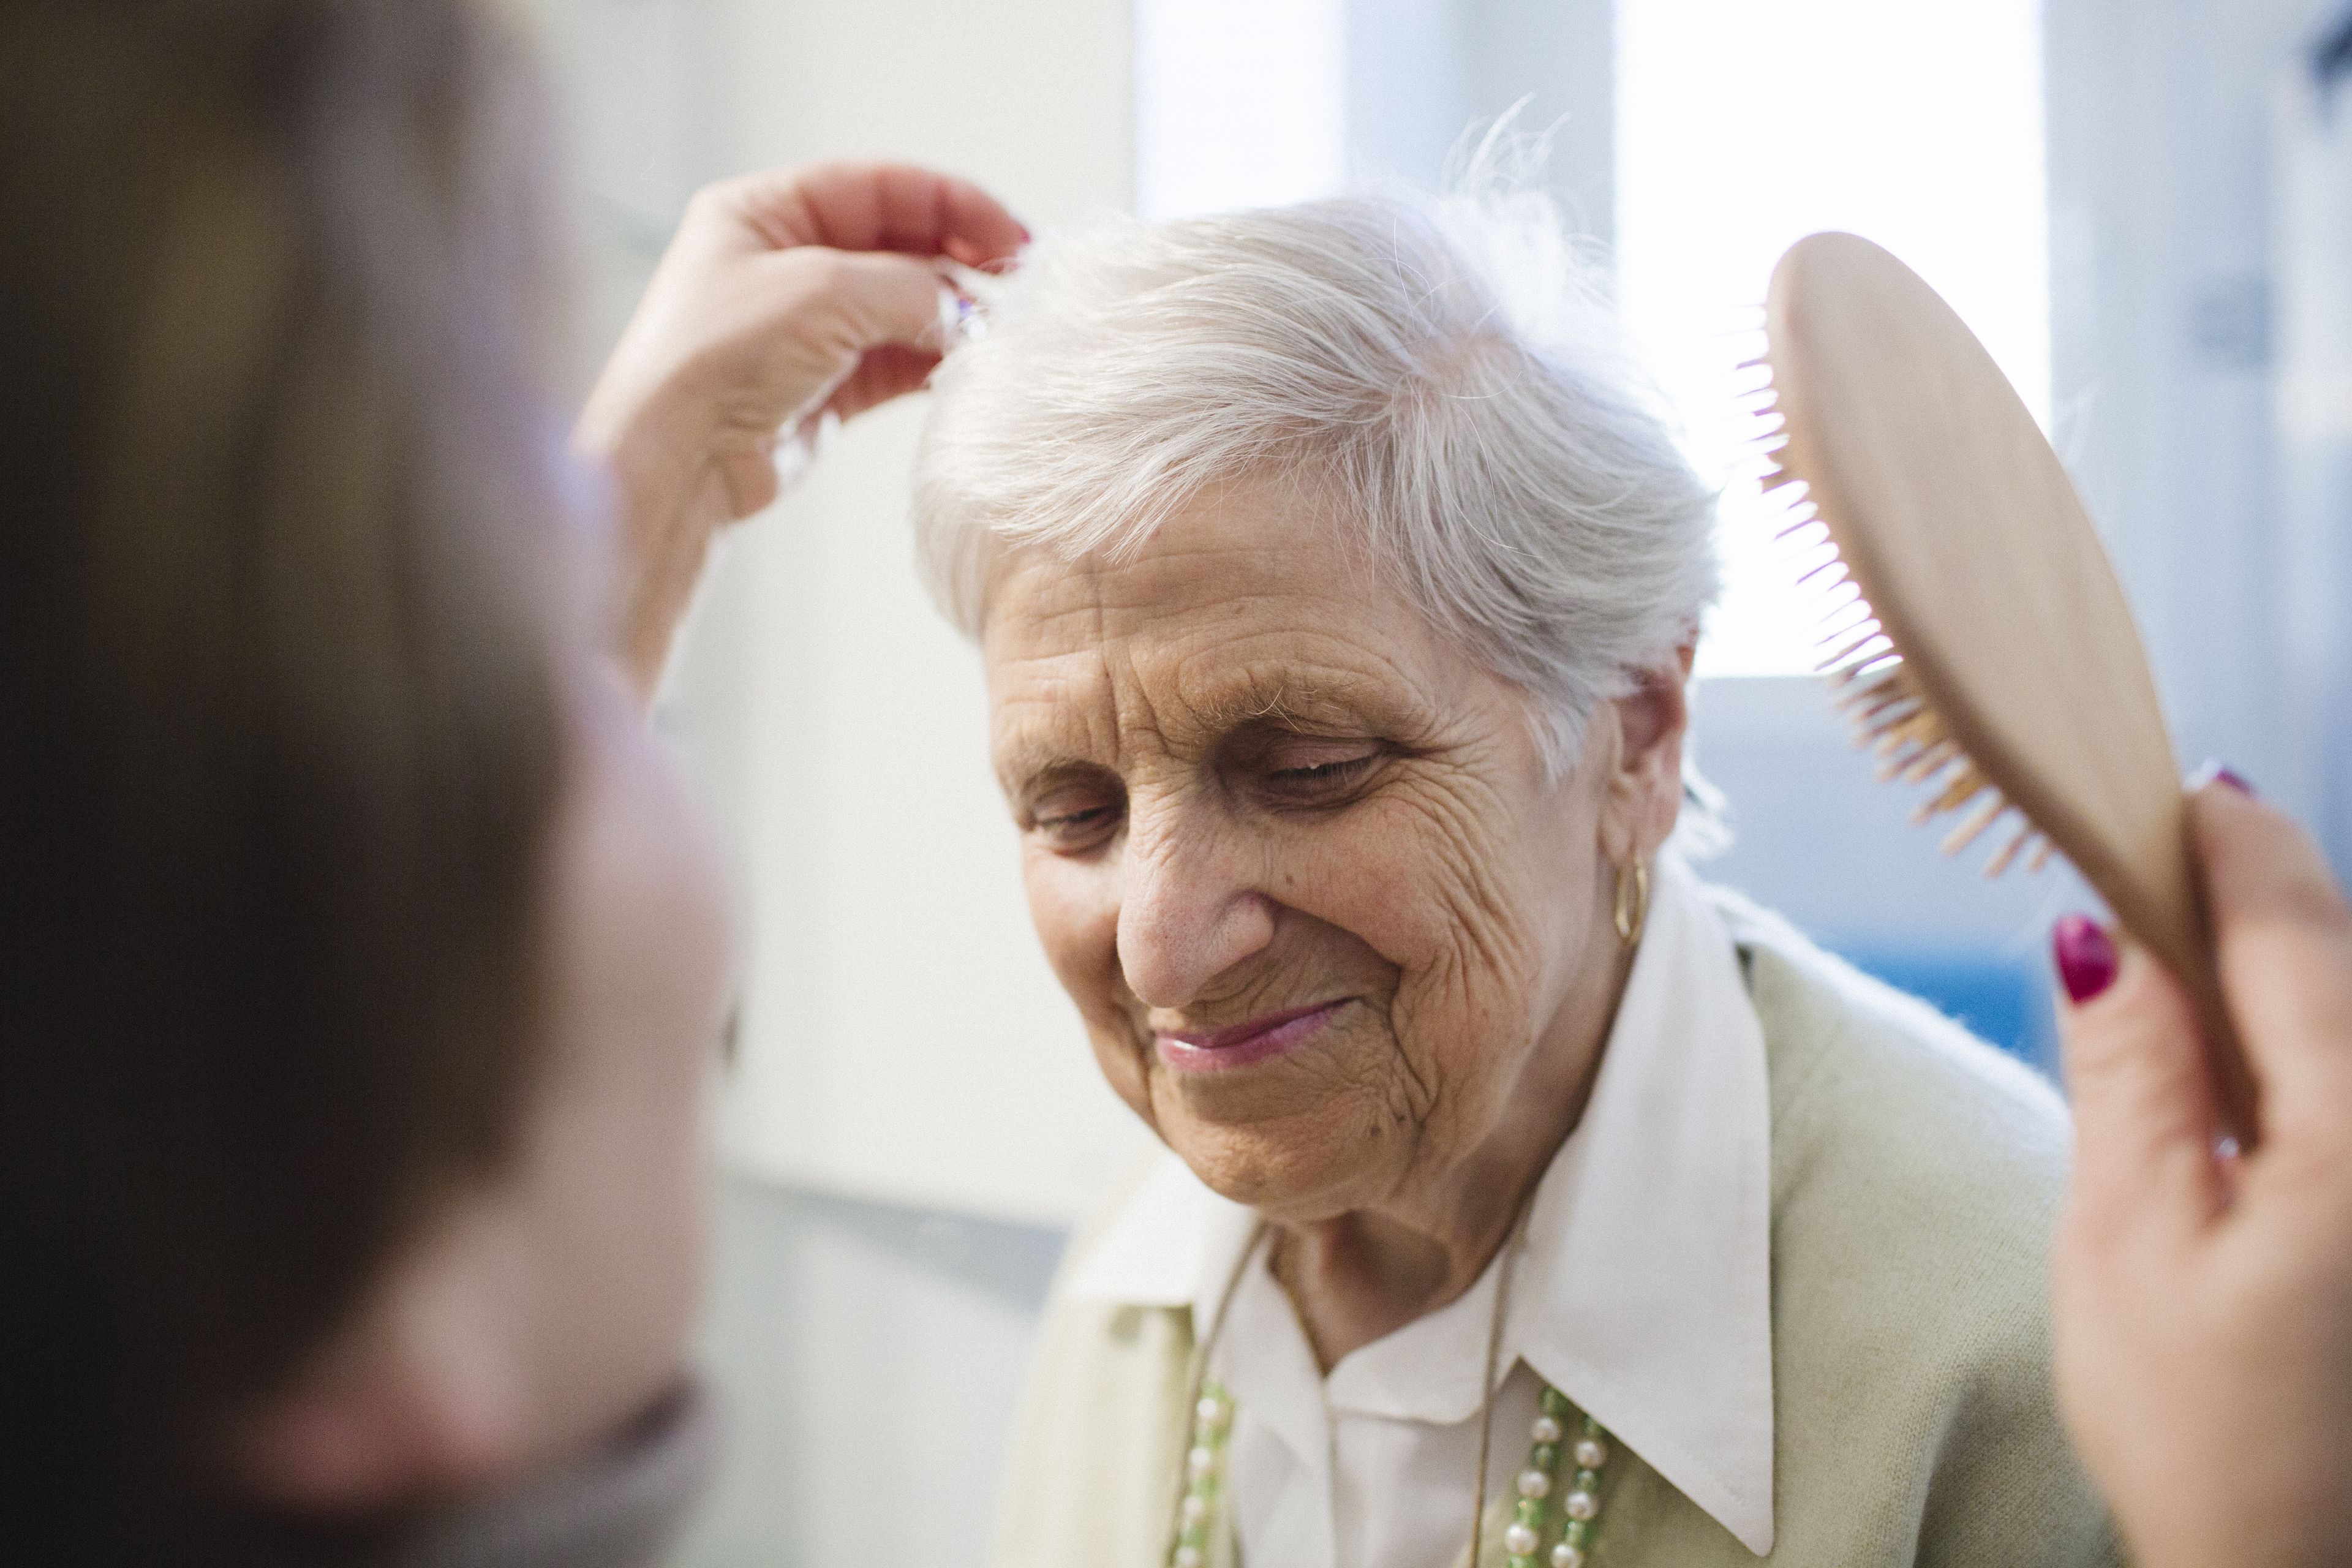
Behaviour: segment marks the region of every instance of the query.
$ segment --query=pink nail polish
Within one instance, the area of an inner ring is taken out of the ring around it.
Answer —
[[[2074,1004],[2082,1005],[2105,992],[2116,981],[2120,959],[2111,937],[2096,921],[2079,914],[2062,917],[2053,931],[2053,952],[2061,980]]]
[[[2256,797],[2259,794],[2246,778],[2217,759],[2210,759],[2193,772],[2186,786],[2187,793],[2193,794],[2210,784],[2222,784],[2250,797]]]

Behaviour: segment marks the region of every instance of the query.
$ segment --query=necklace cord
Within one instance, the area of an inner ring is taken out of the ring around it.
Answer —
[[[1481,1426],[1473,1489],[1474,1510],[1470,1542],[1469,1568],[1480,1568],[1492,1430],[1492,1415],[1503,1330],[1517,1257],[1530,1203],[1523,1201],[1503,1244],[1503,1254],[1497,1271],[1497,1289],[1490,1322],[1481,1393]]]
[[[1214,1316],[1205,1333],[1197,1334],[1188,1375],[1180,1441],[1185,1448],[1176,1468],[1175,1499],[1171,1507],[1171,1541],[1183,1530],[1183,1505],[1190,1485],[1189,1462],[1193,1426],[1205,1385],[1207,1369],[1212,1352],[1223,1329],[1232,1300],[1250,1264],[1271,1229],[1262,1219],[1256,1225],[1220,1292],[1214,1310]]]

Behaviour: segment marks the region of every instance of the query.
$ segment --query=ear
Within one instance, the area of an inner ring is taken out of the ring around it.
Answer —
[[[1602,842],[1612,859],[1621,865],[1649,861],[1673,831],[1683,799],[1682,754],[1689,720],[1687,685],[1695,654],[1695,642],[1685,642],[1669,659],[1634,673],[1633,689],[1613,701],[1619,742],[1604,789],[1601,816]]]

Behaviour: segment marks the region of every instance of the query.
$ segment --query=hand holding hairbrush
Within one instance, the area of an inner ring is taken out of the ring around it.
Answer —
[[[2120,923],[2184,984],[2203,1016],[2227,1130],[2250,1142],[2257,1094],[2221,1002],[2187,831],[2184,794],[2152,676],[2130,612],[2098,538],[2055,453],[1989,353],[1942,298],[1888,252],[1852,235],[1824,233],[1800,241],[1777,265],[1767,306],[1767,350],[1778,424],[1772,486],[1798,486],[1789,532],[1818,529],[1835,554],[1815,570],[1847,573],[1857,588],[1825,640],[1824,669],[1886,777],[1930,786],[1916,820],[1958,812],[1948,854],[2000,827],[2007,833],[1988,870],[2057,847],[2110,904]]]

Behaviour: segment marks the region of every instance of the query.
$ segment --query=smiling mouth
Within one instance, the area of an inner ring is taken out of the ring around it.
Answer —
[[[1161,1061],[1173,1071],[1192,1072],[1226,1070],[1263,1061],[1289,1051],[1318,1034],[1350,998],[1342,998],[1313,1005],[1269,1015],[1216,1032],[1165,1031],[1155,1034],[1155,1044]]]

